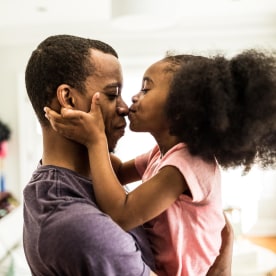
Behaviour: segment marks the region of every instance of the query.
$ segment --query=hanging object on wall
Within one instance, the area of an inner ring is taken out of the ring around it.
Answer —
[[[10,128],[5,124],[0,121],[0,192],[5,192],[6,188],[5,178],[4,173],[4,160],[6,157],[8,153],[8,141],[10,137],[10,132],[11,134]]]

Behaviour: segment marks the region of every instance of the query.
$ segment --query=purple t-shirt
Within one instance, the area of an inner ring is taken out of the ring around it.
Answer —
[[[91,181],[70,170],[54,166],[39,166],[24,190],[24,228],[23,239],[25,254],[33,275],[40,275],[49,276],[53,275],[68,276],[84,276],[97,275],[105,276],[119,275],[128,276],[149,275],[150,271],[149,267],[154,268],[152,254],[147,240],[142,229],[137,228],[127,233],[121,228],[107,215],[100,211],[95,202]]]

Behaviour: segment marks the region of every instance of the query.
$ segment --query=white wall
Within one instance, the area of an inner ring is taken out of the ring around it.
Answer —
[[[0,120],[7,124],[11,130],[11,138],[8,144],[8,155],[4,162],[4,171],[6,179],[6,183],[7,189],[11,190],[14,195],[18,198],[22,197],[19,189],[20,181],[19,165],[20,155],[20,148],[24,147],[23,141],[19,141],[19,123],[18,119],[19,113],[18,114],[19,108],[18,97],[19,90],[18,83],[18,78],[20,73],[24,72],[25,65],[30,54],[29,47],[23,46],[0,46],[0,81],[1,85],[0,98]],[[27,120],[25,123],[28,124]]]

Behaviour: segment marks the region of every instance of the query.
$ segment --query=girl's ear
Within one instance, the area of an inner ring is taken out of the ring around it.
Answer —
[[[61,106],[62,107],[71,109],[75,107],[75,101],[74,94],[72,89],[69,85],[65,84],[61,84],[57,89],[57,98]]]

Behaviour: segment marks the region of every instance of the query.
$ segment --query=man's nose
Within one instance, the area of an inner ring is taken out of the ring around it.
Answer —
[[[125,103],[122,99],[118,101],[117,108],[117,113],[121,116],[127,116],[129,112],[129,109],[126,103]]]

